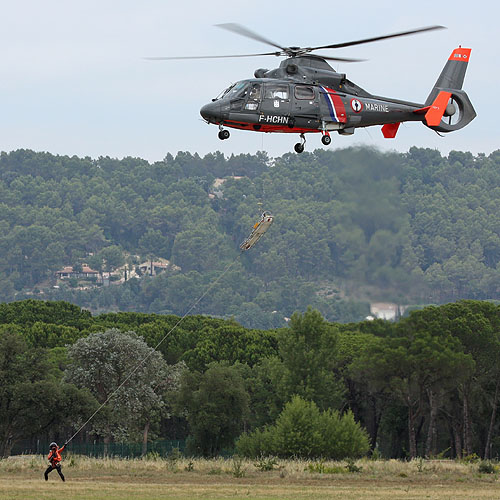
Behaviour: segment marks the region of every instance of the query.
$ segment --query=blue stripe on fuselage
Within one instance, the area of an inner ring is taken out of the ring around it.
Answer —
[[[322,87],[321,86],[321,90],[324,97],[327,103],[332,121],[337,122],[338,122],[337,118],[336,118],[332,102],[330,97],[327,91]]]

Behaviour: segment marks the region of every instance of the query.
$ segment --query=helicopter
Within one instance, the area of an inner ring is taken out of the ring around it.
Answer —
[[[305,133],[321,133],[321,141],[326,146],[331,143],[331,131],[342,135],[352,135],[357,128],[380,125],[384,138],[395,138],[401,122],[418,121],[440,134],[458,130],[469,124],[475,117],[476,113],[466,93],[462,89],[471,49],[459,47],[453,50],[424,104],[373,95],[348,79],[345,73],[337,73],[327,61],[348,62],[359,62],[363,59],[344,58],[313,54],[316,50],[341,48],[441,29],[438,25],[369,38],[314,47],[282,46],[239,24],[227,23],[216,26],[274,47],[275,51],[263,53],[215,56],[161,57],[148,57],[153,60],[231,58],[236,57],[273,56],[286,57],[277,68],[271,70],[262,68],[255,70],[254,77],[236,82],[201,108],[200,114],[207,123],[218,125],[218,139],[225,140],[231,136],[228,128],[260,132],[289,133],[299,133],[300,140],[293,148],[298,154],[305,150]]]

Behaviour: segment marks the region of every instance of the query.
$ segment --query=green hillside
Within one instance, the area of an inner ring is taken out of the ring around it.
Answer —
[[[0,300],[9,301],[30,297],[65,300],[98,312],[122,310],[183,314],[238,253],[238,246],[259,216],[259,206],[275,214],[275,225],[253,250],[243,255],[193,313],[235,318],[246,326],[261,328],[280,327],[293,312],[313,305],[330,321],[357,321],[369,314],[369,301],[391,301],[399,304],[440,303],[461,299],[500,299],[500,150],[488,156],[453,151],[445,158],[435,150],[412,148],[407,154],[383,153],[370,149],[354,148],[337,151],[319,150],[301,155],[287,154],[271,161],[264,153],[224,157],[220,152],[202,157],[184,152],[154,163],[134,158],[117,159],[64,157],[24,150],[0,154]],[[107,287],[97,277],[82,283],[76,279],[57,281],[55,273],[68,265],[79,271],[84,263],[99,273],[118,270]],[[170,262],[157,277],[140,271],[139,264],[150,261]],[[129,279],[137,269],[138,277],[123,282],[125,268]]]

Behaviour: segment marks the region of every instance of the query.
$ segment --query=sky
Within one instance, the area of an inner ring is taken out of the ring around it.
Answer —
[[[231,130],[230,140],[220,141],[217,137],[218,128],[201,121],[199,109],[233,82],[252,77],[256,68],[276,68],[282,59],[275,57],[209,60],[151,61],[143,59],[149,56],[213,55],[266,52],[272,48],[257,41],[242,37],[213,26],[222,23],[239,23],[283,46],[316,46],[386,34],[435,24],[444,25],[448,29],[327,52],[336,56],[369,59],[361,63],[331,64],[370,93],[417,102],[424,101],[453,49],[459,45],[473,48],[464,85],[478,115],[471,125],[442,137],[419,123],[402,124],[395,139],[384,139],[379,126],[357,130],[353,136],[332,135],[330,149],[363,146],[406,152],[412,145],[437,149],[445,156],[451,149],[489,154],[500,148],[498,102],[500,67],[498,62],[500,3],[489,1],[395,1],[320,2],[256,0],[251,1],[133,0],[17,0],[11,3],[4,0],[0,5],[0,151],[24,148],[64,155],[125,157],[130,156],[156,161],[182,150],[204,154],[221,150],[225,155],[266,151],[272,158],[290,151],[298,140],[297,134],[268,134]],[[307,135],[306,149],[311,150],[322,147],[319,134]]]

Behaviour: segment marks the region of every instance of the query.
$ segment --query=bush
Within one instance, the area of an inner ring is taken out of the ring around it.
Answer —
[[[257,458],[264,455],[265,456],[271,454],[263,450],[269,450],[273,449],[272,436],[269,429],[266,428],[262,430],[256,430],[250,434],[248,433],[243,433],[238,439],[236,443],[236,449],[241,456],[253,458]]]
[[[245,476],[246,470],[243,466],[243,459],[237,455],[236,454],[233,458],[231,472],[232,475],[237,478],[241,478]]]
[[[352,459],[348,459],[345,468],[346,466],[347,471],[351,473],[358,473],[362,471],[362,467],[356,465]]]
[[[478,467],[478,471],[479,473],[492,474],[496,472],[496,468],[495,467],[491,462],[487,461],[481,461]]]
[[[337,411],[328,410],[322,413],[314,402],[308,402],[296,395],[285,407],[274,425],[261,430],[257,430],[250,434],[243,434],[236,443],[236,447],[240,455],[253,458],[272,455],[284,458],[294,457],[307,458],[319,458],[339,460],[347,458],[355,458],[365,455],[369,449],[369,441],[367,432],[355,421],[351,411],[341,417]]]
[[[273,457],[260,457],[258,462],[254,464],[255,468],[262,472],[270,471],[274,470],[274,469],[277,464],[277,460]]]
[[[321,423],[323,427],[322,452],[321,456],[327,457],[336,460],[341,460],[347,458],[355,458],[365,455],[369,450],[369,439],[365,430],[355,421],[354,416],[350,411],[342,416],[336,411],[329,410],[323,413]]]
[[[321,425],[322,415],[315,403],[306,401],[298,396],[295,396],[286,406],[278,418],[273,428],[271,430],[272,442],[275,449],[273,454],[283,457],[298,457],[311,458],[320,456],[324,456],[322,452],[323,444],[323,438],[321,430]]]
[[[462,458],[461,461],[465,463],[476,463],[480,461],[480,457],[475,453],[473,453],[468,455],[467,455]]]

